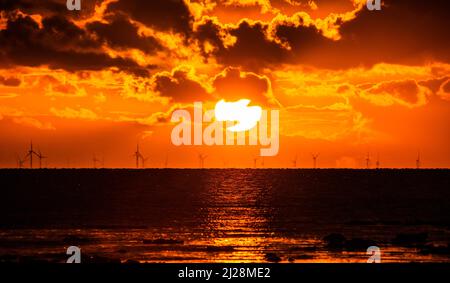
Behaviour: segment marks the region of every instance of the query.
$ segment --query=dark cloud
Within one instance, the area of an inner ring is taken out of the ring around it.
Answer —
[[[42,29],[31,31],[30,28],[30,24],[26,25],[28,29],[28,36],[32,36],[36,40],[50,47],[54,47],[64,49],[64,48],[87,49],[97,49],[102,46],[98,41],[94,40],[86,31],[80,28],[66,18],[61,16],[53,16],[42,19]],[[14,32],[23,27],[21,25],[15,26],[13,24],[12,28],[15,28]]]
[[[305,27],[301,26],[294,27],[278,26],[277,31],[278,36],[283,37],[292,47],[293,62],[299,62],[320,67],[335,68],[345,68],[363,65],[368,66],[381,62],[405,64],[419,64],[435,60],[443,62],[450,62],[450,55],[447,49],[450,43],[450,38],[448,34],[448,26],[450,26],[450,18],[446,15],[450,8],[450,2],[443,0],[430,2],[417,0],[383,1],[384,5],[381,11],[369,11],[365,7],[359,11],[354,19],[342,23],[339,29],[341,39],[336,41],[324,38],[320,35],[319,31],[310,30],[305,33]]]
[[[369,66],[381,62],[414,65],[432,61],[450,62],[448,27],[450,20],[447,14],[450,9],[450,1],[436,0],[431,3],[423,0],[385,0],[381,11],[368,11],[365,7],[357,13],[354,19],[347,21],[337,18],[335,22],[339,27],[340,39],[336,40],[324,36],[322,31],[312,23],[303,23],[301,15],[290,19],[279,19],[271,24],[267,22],[243,20],[237,25],[224,25],[211,18],[206,17],[200,22],[194,24],[193,14],[184,0],[119,0],[109,4],[106,13],[106,22],[91,22],[83,29],[73,23],[67,12],[64,0],[33,1],[29,0],[0,0],[0,10],[10,12],[7,29],[0,31],[0,66],[17,65],[37,66],[41,65],[72,70],[93,70],[114,67],[124,70],[145,74],[145,68],[141,68],[133,60],[119,57],[113,58],[100,50],[106,44],[115,49],[121,50],[135,48],[150,54],[163,49],[155,37],[140,35],[133,19],[160,31],[180,33],[188,39],[185,43],[194,41],[198,43],[205,58],[213,57],[224,66],[242,67],[255,72],[281,64],[301,64],[324,68],[342,69],[359,66]],[[271,3],[281,5],[288,4],[301,10],[304,5],[309,5],[309,1],[278,0]],[[37,13],[43,15],[42,26],[29,17],[18,15],[17,9],[26,13]],[[90,11],[101,1],[83,1],[83,7]],[[334,2],[330,0],[315,1],[318,6],[331,6]],[[348,8],[352,1],[342,0],[336,5]]]
[[[322,35],[321,31],[317,29],[314,25],[308,26],[303,25],[303,23],[291,23],[287,22],[287,23],[280,24],[275,27],[275,36],[283,43],[290,48],[286,57],[288,62],[297,63],[301,63],[309,65],[329,67],[334,65],[344,56],[341,54],[335,58],[331,56],[324,57],[322,54],[334,49],[337,43],[331,39]]]
[[[0,0],[0,11],[13,11],[18,9],[26,13],[43,13],[47,12],[58,13],[63,13],[67,11],[66,4],[66,0],[40,0],[38,4],[33,0]]]
[[[111,47],[121,49],[134,48],[139,49],[147,53],[152,53],[162,48],[156,38],[147,36],[142,36],[138,34],[138,28],[133,24],[124,16],[116,16],[109,18],[109,23],[105,23],[96,21],[88,24],[87,29],[96,35],[100,41],[105,42]]]
[[[273,28],[275,34],[269,34],[269,24],[261,22],[249,23],[246,19],[236,27],[223,26],[211,20],[207,20],[196,26],[196,38],[201,41],[208,41],[216,47],[213,54],[220,63],[255,69],[269,67],[274,64],[303,64],[317,67],[338,69],[359,66],[369,66],[382,62],[404,64],[420,64],[431,61],[450,62],[448,26],[450,26],[450,18],[447,14],[450,9],[450,1],[442,0],[437,0],[432,3],[420,0],[386,0],[381,11],[368,11],[365,7],[359,11],[354,19],[346,21],[338,17],[335,21],[339,26],[340,40],[335,40],[324,36],[321,30],[312,24],[305,24],[300,17],[274,23]],[[236,37],[236,42],[230,46],[225,47],[223,43],[223,33]]]
[[[225,27],[211,19],[206,19],[195,27],[195,38],[201,42],[208,42],[215,47],[212,54],[202,50],[205,57],[213,56],[221,63],[225,65],[240,66],[257,71],[264,68],[279,64],[292,63],[296,64],[301,63],[307,64],[311,62],[316,64],[323,59],[327,65],[331,63],[329,58],[324,59],[322,57],[312,58],[322,49],[328,49],[335,44],[331,39],[324,37],[320,31],[314,26],[306,26],[301,22],[286,22],[280,23],[274,26],[273,35],[269,35],[269,24],[259,21],[250,23],[246,20],[241,21],[239,25],[235,27]],[[224,43],[224,34],[234,37],[235,42],[227,47]]]
[[[196,27],[195,34],[195,38],[203,42],[209,42],[215,49],[212,54],[208,54],[204,49],[203,52],[207,56],[213,55],[221,63],[225,65],[238,66],[245,66],[247,69],[256,70],[262,66],[266,66],[272,64],[277,64],[286,61],[288,53],[286,49],[267,37],[267,33],[268,25],[261,22],[251,23],[243,20],[236,28],[225,30],[220,24],[208,19]],[[224,42],[223,33],[227,33],[236,39],[235,43],[230,46],[225,46]]]
[[[209,92],[207,88],[199,82],[197,77],[191,75],[189,69],[177,69],[171,73],[165,72],[155,75],[152,87],[154,91],[158,92],[160,96],[170,98],[174,102],[178,102],[191,103],[197,101],[208,101],[222,99],[229,101],[236,101],[244,98],[248,98],[254,103],[261,105],[278,105],[278,103],[272,94],[271,83],[267,77],[250,72],[245,72],[241,71],[237,68],[230,67],[225,69],[213,78],[212,83],[214,91]]]
[[[386,62],[410,64],[418,64],[432,60],[437,60],[450,63],[450,55],[448,51],[450,40],[448,29],[450,22],[448,15],[450,8],[450,2],[446,0],[427,1],[417,0],[392,0],[390,1],[383,1],[384,5],[381,11],[369,11],[363,8],[352,21],[343,23],[340,29],[342,47],[350,50],[353,63],[373,64],[379,62]]]
[[[236,68],[228,68],[214,78],[213,86],[218,97],[230,101],[235,101],[244,98],[248,98],[254,103],[261,105],[277,104],[272,95],[271,84],[268,78],[249,72],[242,72]]]
[[[81,0],[82,6],[81,11],[73,10],[75,11],[68,11],[66,4],[67,0],[4,0],[0,0],[0,11],[4,11],[8,13],[14,13],[20,11],[27,14],[39,14],[43,16],[52,16],[56,15],[61,16],[68,18],[83,18],[87,17],[91,15],[95,12],[95,6],[101,3],[104,0]]]
[[[200,43],[202,55],[207,59],[210,55],[213,56],[218,52],[223,52],[225,48],[224,41],[221,35],[223,29],[220,23],[214,19],[206,17],[195,26],[195,30],[193,36],[194,39],[199,41]],[[216,50],[212,54],[203,47],[205,46],[201,43],[206,43],[206,42],[212,45]]]
[[[184,0],[118,0],[120,1],[111,3],[108,7],[108,12],[113,13],[121,12],[126,14],[133,19],[153,28],[164,31],[171,31],[181,33],[186,35],[190,33],[193,21],[193,16],[190,11]]]
[[[17,78],[12,77],[8,78],[7,78],[0,76],[0,85],[11,86],[15,87],[20,86],[21,82],[21,80]]]
[[[211,99],[211,96],[203,86],[193,78],[189,77],[189,70],[178,69],[180,70],[176,70],[170,74],[166,72],[159,74],[155,75],[153,89],[161,95],[159,96],[171,98],[172,102],[186,102],[191,103],[197,101],[203,101]]]
[[[71,71],[84,70],[98,70],[111,67],[116,67],[122,70],[141,75],[147,75],[147,71],[135,62],[128,59],[119,57],[113,58],[106,54],[98,50],[101,44],[84,31],[65,18],[57,16],[43,19],[41,28],[32,18],[25,16],[19,16],[14,19],[8,19],[6,30],[0,30],[0,65],[4,67],[17,65],[30,66],[36,66],[47,65],[51,68],[59,68]]]
[[[219,58],[225,63],[232,65],[236,65],[241,64],[249,68],[254,69],[261,65],[261,61],[267,64],[272,64],[282,62],[286,57],[286,53],[285,49],[280,47],[277,43],[267,38],[266,35],[267,25],[258,22],[252,25],[244,21],[235,29],[230,31],[230,34],[238,40],[230,47],[224,50],[221,50],[218,54]]]

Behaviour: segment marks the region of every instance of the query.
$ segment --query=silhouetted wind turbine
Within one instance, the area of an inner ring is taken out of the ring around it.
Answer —
[[[317,168],[317,160],[320,154],[318,153],[316,154],[312,154],[313,162],[313,167],[314,169]]]
[[[365,160],[366,162],[366,168],[369,169],[370,169],[370,161],[371,163],[369,152],[367,152],[367,155]]]
[[[40,155],[33,150],[33,145],[31,140],[30,144],[30,147],[28,151],[26,157],[25,155],[25,159],[29,158],[30,162],[30,168],[33,168],[33,155],[37,156],[38,158],[39,156]]]
[[[16,154],[17,164],[18,168],[20,168],[20,169],[24,167],[25,160],[22,160],[19,155]]]
[[[46,159],[47,157],[42,155],[41,151],[39,150],[38,150],[39,166],[40,169],[42,169],[42,159]]]
[[[136,168],[139,168],[139,160],[143,161],[143,156],[140,152],[139,148],[139,144],[137,144],[136,152],[134,154],[136,161]]]
[[[97,162],[101,162],[100,161],[96,156],[94,153],[93,159],[93,163],[94,169],[97,168]]]
[[[168,154],[167,153],[165,159],[164,163],[164,167],[167,168],[168,168],[168,162],[169,162],[168,158]]]
[[[295,157],[292,161],[293,168],[296,168],[297,167],[297,163],[298,157],[296,154]]]
[[[377,153],[376,168],[377,169],[381,168],[380,167],[379,153]]]
[[[199,153],[198,156],[199,160],[200,168],[204,168],[204,162],[205,160],[208,156],[201,153]]]
[[[253,168],[256,168],[257,166],[257,162],[259,158],[260,157],[254,157],[253,160]]]
[[[421,165],[421,161],[420,152],[419,150],[418,153],[416,161],[416,169],[420,169]]]

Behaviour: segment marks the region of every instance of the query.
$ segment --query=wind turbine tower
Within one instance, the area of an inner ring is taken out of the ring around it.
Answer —
[[[42,160],[47,158],[45,155],[44,157],[40,150],[38,150],[39,166],[40,169],[42,169]]]
[[[421,160],[420,151],[419,151],[417,156],[416,163],[416,169],[420,169],[421,165]]]
[[[365,160],[366,162],[366,169],[370,169],[371,162],[369,152],[367,152],[367,155]]]
[[[256,168],[257,166],[257,162],[259,158],[260,157],[254,157],[253,160],[253,168]]]
[[[30,147],[28,151],[26,157],[25,155],[25,159],[29,158],[30,164],[30,168],[33,168],[33,155],[37,156],[39,159],[39,154],[37,153],[33,150],[33,145],[31,140],[30,145]]]
[[[204,164],[205,160],[208,156],[201,153],[198,155],[199,160],[200,168],[204,168]]]
[[[25,161],[26,161],[25,159],[21,159],[20,156],[17,155],[17,165],[19,169],[22,169],[24,166]]]
[[[93,159],[93,163],[94,169],[97,168],[97,162],[101,162],[96,156],[94,153]]]
[[[320,154],[316,153],[318,154],[312,154],[313,162],[313,168],[316,169],[317,167],[317,160]]]
[[[377,170],[378,168],[379,170],[380,166],[379,153],[378,155],[377,153],[376,167]]]
[[[136,162],[136,168],[139,168],[139,162],[141,159],[142,163],[144,159],[142,154],[140,153],[139,144],[137,144],[136,152],[134,154]]]
[[[168,168],[169,158],[168,159],[168,155],[167,153],[165,159],[164,163],[164,167],[167,168]]]
[[[297,154],[294,159],[292,161],[293,168],[296,168],[297,166],[297,162],[298,158]]]

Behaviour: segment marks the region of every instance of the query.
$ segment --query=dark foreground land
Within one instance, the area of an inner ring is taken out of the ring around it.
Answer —
[[[293,170],[271,169],[148,169],[144,170],[110,169],[61,169],[57,170],[0,170],[0,262],[45,261],[64,262],[66,258],[65,249],[71,245],[82,247],[84,262],[332,262],[363,262],[367,261],[366,248],[373,245],[380,247],[383,262],[450,262],[450,170],[317,170],[299,169]]]

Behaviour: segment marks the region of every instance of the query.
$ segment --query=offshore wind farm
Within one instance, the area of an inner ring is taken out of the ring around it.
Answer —
[[[149,168],[169,168],[169,152],[162,156],[158,160],[149,156],[144,156],[138,142],[136,148],[128,163],[121,166],[105,166],[105,158],[104,153],[100,159],[94,152],[91,158],[84,166],[70,166],[69,163],[62,165],[52,165],[51,159],[43,154],[40,149],[35,150],[32,140],[27,148],[22,155],[17,153],[14,154],[15,163],[10,162],[16,166],[7,166],[3,168],[16,168],[20,169],[67,168],[132,168],[140,169]],[[248,163],[238,166],[232,166],[229,162],[225,162],[224,159],[212,161],[210,166],[205,166],[207,158],[214,159],[214,157],[201,152],[197,152],[197,164],[185,166],[172,166],[172,168],[252,168],[256,169],[269,168],[309,168],[313,169],[324,168],[373,169],[414,168],[418,169],[423,168],[427,168],[431,169],[434,167],[423,167],[420,151],[418,151],[416,158],[410,164],[410,166],[400,167],[389,167],[387,163],[381,166],[380,155],[378,152],[374,167],[369,152],[367,152],[360,166],[351,166],[345,167],[324,166],[320,167],[318,162],[321,153],[310,153],[311,163],[306,161],[300,162],[299,155],[295,154],[293,158],[285,163],[277,163],[273,166],[266,166],[265,157],[255,156],[250,159]],[[241,157],[240,161],[244,161]]]

